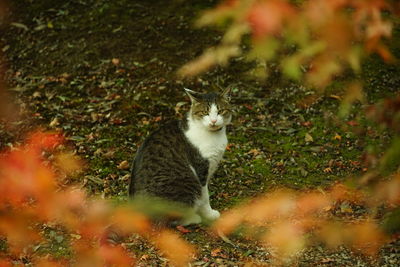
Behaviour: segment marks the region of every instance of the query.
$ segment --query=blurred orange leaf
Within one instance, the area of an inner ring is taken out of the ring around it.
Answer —
[[[244,209],[236,208],[222,213],[221,217],[213,224],[213,228],[216,233],[220,232],[224,234],[228,234],[232,232],[243,220],[245,215]]]
[[[183,240],[176,234],[168,230],[164,230],[154,238],[154,242],[156,245],[165,255],[171,262],[174,266],[186,266],[192,259],[194,257],[195,251],[192,245],[188,244],[187,242]]]
[[[349,232],[352,233],[353,240],[352,241],[352,245],[363,253],[369,255],[376,255],[376,254],[385,241],[385,236],[381,230],[379,230],[378,225],[370,221],[369,221],[358,224],[349,227]]]
[[[263,242],[268,246],[271,246],[277,249],[278,255],[282,257],[287,257],[293,255],[303,249],[305,245],[305,240],[303,236],[303,233],[301,229],[295,225],[287,222],[281,222],[276,225],[270,228],[263,238]]]
[[[147,217],[146,217],[142,214],[134,212],[132,209],[124,208],[120,208],[116,210],[112,219],[112,223],[114,224],[125,233],[129,234],[132,233],[144,233],[149,231],[150,229],[150,223]]]
[[[255,1],[248,14],[248,18],[247,19],[252,29],[255,38],[260,38],[270,34],[278,33],[281,29],[285,20],[295,15],[295,11],[290,4],[283,0],[273,0],[265,1],[261,0],[259,1]]]
[[[321,211],[325,208],[331,204],[330,199],[326,196],[320,193],[314,192],[312,193],[308,193],[303,195],[297,199],[297,203],[296,201],[297,207],[296,212],[302,215],[309,214]]]
[[[133,258],[129,256],[126,250],[120,246],[116,246],[104,245],[99,248],[99,253],[102,259],[103,259],[106,266],[132,266],[135,262]]]

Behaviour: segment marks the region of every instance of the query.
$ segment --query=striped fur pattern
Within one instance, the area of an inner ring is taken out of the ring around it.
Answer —
[[[227,143],[226,126],[230,123],[232,116],[231,106],[229,96],[229,90],[219,93],[209,93],[205,94],[185,89],[191,100],[191,108],[185,119],[167,122],[147,137],[137,152],[133,162],[131,183],[129,189],[130,196],[151,196],[186,205],[190,209],[180,223],[185,225],[199,223],[204,220],[216,220],[219,216],[219,212],[211,208],[209,201],[208,183],[217,168],[218,164],[222,158]]]

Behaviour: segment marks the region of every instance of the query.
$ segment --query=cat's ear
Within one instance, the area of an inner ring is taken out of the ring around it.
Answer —
[[[199,102],[200,102],[201,96],[202,94],[186,88],[185,89],[184,87],[185,91],[190,98],[192,103]]]
[[[220,94],[221,97],[227,101],[230,101],[231,99],[231,93],[232,89],[229,85],[229,87],[225,88]]]

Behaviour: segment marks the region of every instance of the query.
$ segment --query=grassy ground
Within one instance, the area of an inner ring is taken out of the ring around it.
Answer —
[[[104,0],[38,1],[19,0],[10,2],[11,11],[2,27],[2,43],[5,56],[2,65],[7,67],[6,78],[10,90],[21,109],[21,117],[8,129],[0,124],[0,148],[4,149],[12,143],[21,142],[26,133],[38,127],[50,130],[62,130],[67,137],[69,147],[84,159],[87,166],[83,174],[68,183],[82,184],[90,193],[121,201],[126,200],[129,172],[120,162],[132,160],[137,148],[148,134],[164,120],[183,116],[189,107],[183,87],[206,92],[234,84],[233,101],[237,107],[234,120],[228,130],[230,147],[211,185],[212,206],[223,210],[277,187],[288,187],[297,189],[324,188],[337,181],[363,173],[362,155],[366,149],[384,150],[390,139],[390,134],[379,131],[365,131],[369,125],[361,116],[362,104],[355,106],[348,117],[342,120],[337,117],[339,102],[331,94],[339,94],[347,78],[335,81],[329,93],[318,96],[315,103],[306,106],[304,100],[316,94],[313,91],[274,75],[265,82],[252,81],[245,75],[252,65],[239,59],[233,60],[227,69],[217,68],[198,78],[191,80],[178,80],[175,75],[177,69],[208,47],[217,43],[220,37],[219,33],[208,29],[193,29],[192,24],[199,11],[213,5],[216,1],[144,1],[130,0],[108,1]],[[254,242],[238,237],[234,239],[235,247],[207,234],[207,228],[200,226],[184,236],[199,248],[198,266],[232,266],[251,260],[263,263],[271,262],[271,254]],[[311,250],[291,264],[302,266],[316,265],[333,266],[381,266],[400,263],[399,250],[383,249],[381,258],[372,262],[345,249],[335,252],[319,247]],[[368,103],[398,92],[400,81],[400,69],[398,65],[387,65],[373,57],[365,63],[361,77],[364,82]],[[164,265],[164,260],[148,245],[135,238],[128,246],[140,256],[145,255],[141,264],[145,266]],[[395,48],[399,39],[396,31]]]

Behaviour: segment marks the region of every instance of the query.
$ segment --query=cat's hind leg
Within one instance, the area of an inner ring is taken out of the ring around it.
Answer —
[[[185,226],[194,224],[198,224],[202,222],[202,218],[201,217],[198,213],[197,215],[197,208],[190,208],[183,216],[183,217],[180,222],[181,225]]]

